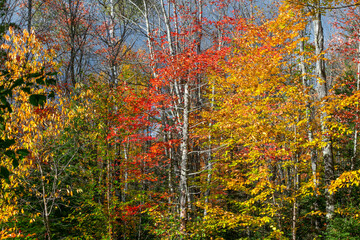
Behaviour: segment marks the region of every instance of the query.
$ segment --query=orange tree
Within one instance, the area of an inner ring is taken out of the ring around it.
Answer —
[[[308,153],[304,148],[308,143],[306,139],[306,111],[305,104],[307,96],[298,71],[293,70],[295,53],[300,40],[299,33],[306,26],[299,11],[293,9],[284,3],[279,10],[279,16],[259,24],[242,19],[238,20],[237,28],[233,35],[233,45],[231,53],[220,64],[224,67],[221,75],[213,74],[210,84],[214,88],[210,90],[209,99],[215,104],[212,110],[203,113],[213,123],[211,128],[212,136],[211,144],[221,149],[214,154],[215,174],[212,186],[214,190],[206,207],[208,212],[203,225],[209,234],[238,237],[259,237],[284,238],[291,228],[296,229],[297,225],[292,225],[292,220],[297,218],[298,207],[297,202],[299,197],[309,194],[307,181],[300,183],[300,176],[308,172]]]

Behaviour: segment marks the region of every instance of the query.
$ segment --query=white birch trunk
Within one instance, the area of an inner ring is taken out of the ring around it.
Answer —
[[[334,196],[329,193],[328,189],[332,180],[334,179],[334,164],[332,150],[332,141],[328,134],[328,128],[326,122],[328,115],[324,109],[320,114],[320,120],[322,135],[322,142],[324,146],[322,150],[323,159],[324,165],[325,191],[326,203],[326,219],[329,220],[333,217],[334,209]],[[325,63],[322,56],[324,49],[324,33],[322,25],[322,16],[320,10],[320,0],[317,3],[316,13],[313,19],[314,38],[315,48],[315,52],[317,56],[316,65],[316,74],[318,81],[316,89],[318,94],[318,97],[321,102],[321,106],[325,106],[325,98],[328,94],[328,89],[326,76],[325,69]]]
[[[39,167],[41,184],[42,194],[41,192],[42,197],[43,207],[43,211],[42,216],[43,214],[43,219],[46,231],[46,238],[47,240],[51,240],[51,231],[49,221],[48,202],[46,194],[45,183],[45,177],[41,166],[41,162],[39,161],[38,163]]]
[[[186,233],[187,211],[187,196],[188,188],[187,184],[188,178],[187,166],[188,162],[188,139],[189,131],[188,133],[189,127],[189,107],[190,103],[189,102],[190,98],[189,91],[189,84],[187,81],[184,86],[184,106],[183,117],[182,134],[180,148],[181,153],[180,170],[180,233],[184,236]]]
[[[317,151],[316,147],[311,147],[310,153],[311,163],[312,175],[313,179],[314,191],[315,201],[313,205],[314,209],[314,211],[318,211],[318,196],[317,191],[318,187],[317,172]],[[314,141],[312,125],[314,121],[314,109],[311,105],[310,99],[308,99],[306,103],[306,110],[307,126],[308,130],[307,132],[308,136],[308,140],[309,142],[313,142]],[[302,83],[304,87],[304,91],[306,91],[306,88],[309,87],[308,80],[306,76],[305,55],[304,57],[305,47],[305,42],[301,40],[300,45],[300,54],[301,52],[300,61],[300,68],[302,75]],[[319,230],[319,222],[316,216],[315,217],[315,229]],[[300,37],[304,38],[304,31],[301,31]]]
[[[358,116],[359,108],[358,104],[356,104],[356,122],[354,132],[354,142],[353,151],[353,155],[351,159],[351,171],[353,171],[355,167],[355,161],[357,157],[357,151],[358,133],[357,126],[359,118]],[[360,42],[358,42],[358,55],[357,74],[357,78],[356,87],[356,91],[359,91],[360,85]],[[358,38],[360,38],[360,34],[358,34]]]

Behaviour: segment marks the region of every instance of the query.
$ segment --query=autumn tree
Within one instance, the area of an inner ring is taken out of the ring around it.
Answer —
[[[19,125],[24,124],[24,121],[31,124],[31,118],[36,116],[31,114],[31,110],[35,107],[40,107],[44,105],[48,97],[53,97],[54,93],[47,86],[54,84],[55,80],[50,77],[54,74],[55,69],[52,60],[53,51],[42,48],[32,32],[30,35],[25,29],[23,34],[16,34],[11,27],[8,35],[4,35],[7,42],[1,46],[7,54],[6,60],[4,66],[2,82],[3,90],[3,105],[2,116],[3,127],[2,131],[3,145],[7,148],[11,146],[9,150],[5,151],[2,157],[2,173],[3,177],[1,186],[3,195],[2,208],[6,213],[9,206],[12,209],[2,218],[5,223],[12,217],[20,212],[21,208],[17,207],[20,196],[15,195],[14,188],[19,187],[17,175],[26,175],[29,165],[22,162],[21,168],[16,168],[19,164],[18,154],[21,161],[25,156],[29,157],[28,153],[32,150],[24,134],[27,130],[20,127]],[[10,170],[15,172],[16,174],[9,176],[10,172],[3,166],[12,166]],[[30,124],[29,131],[36,131],[36,126]],[[5,155],[11,158],[13,163],[9,165],[9,160],[4,159]],[[14,93],[13,91],[18,90],[21,86],[21,90]],[[7,230],[3,230],[2,234],[6,234]],[[14,138],[19,139],[16,143]]]
[[[38,6],[38,10],[34,16],[32,25],[34,26],[36,33],[44,44],[57,51],[57,60],[63,64],[60,69],[62,81],[66,85],[74,87],[76,83],[83,82],[92,66],[91,62],[93,51],[92,39],[91,35],[94,23],[94,10],[90,3],[79,0],[74,1],[66,1],[44,2]]]
[[[293,9],[285,4],[280,7],[279,14],[276,18],[257,24],[245,19],[237,19],[236,30],[234,34],[234,48],[224,60],[220,62],[224,70],[210,79],[216,91],[209,91],[209,98],[214,101],[214,108],[209,112],[205,112],[204,116],[213,122],[211,143],[221,149],[214,153],[215,167],[220,174],[215,178],[219,185],[215,190],[208,207],[208,214],[205,219],[205,227],[209,229],[208,234],[219,234],[222,230],[234,237],[259,237],[255,232],[275,238],[285,237],[292,227],[291,223],[294,216],[296,222],[297,205],[292,205],[296,200],[297,196],[308,187],[305,183],[301,184],[299,177],[301,172],[306,173],[309,167],[298,159],[302,158],[306,161],[308,153],[301,148],[307,143],[304,136],[306,129],[304,111],[306,95],[303,89],[300,79],[292,69],[295,63],[291,60],[300,40],[298,33],[306,26],[299,11]],[[291,205],[294,210],[288,213],[291,218],[283,219]]]

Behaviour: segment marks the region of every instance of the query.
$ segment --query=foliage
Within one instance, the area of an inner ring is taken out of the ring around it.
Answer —
[[[335,217],[331,222],[327,232],[326,233],[326,239],[334,240],[337,239],[347,239],[351,240],[353,239],[357,239],[359,235],[359,230],[358,232],[360,221],[359,223],[358,219],[352,218],[348,218],[340,216],[339,217]]]
[[[287,221],[278,219],[282,213],[285,206],[289,205],[297,194],[295,186],[283,179],[277,179],[275,171],[283,171],[279,168],[297,168],[302,171],[304,165],[295,162],[300,146],[306,143],[303,139],[304,129],[305,95],[302,91],[302,87],[298,79],[289,75],[292,64],[290,59],[298,44],[298,33],[304,26],[298,12],[290,10],[289,6],[284,5],[280,9],[279,17],[259,25],[244,21],[239,21],[234,39],[234,48],[227,60],[221,63],[224,68],[224,74],[214,77],[212,84],[215,88],[215,94],[210,94],[209,99],[215,99],[215,109],[203,114],[215,123],[213,127],[213,144],[225,146],[216,164],[219,173],[218,180],[226,197],[220,195],[213,199],[209,209],[209,214],[205,219],[206,227],[216,232],[223,231],[259,231],[263,227],[270,228],[269,237],[283,236],[283,225]],[[221,136],[222,141],[217,140],[215,136]],[[282,203],[277,203],[278,199],[283,199]],[[288,195],[289,191],[295,194]]]
[[[36,39],[34,34],[29,34],[25,29],[22,34],[16,34],[11,27],[8,34],[4,38],[7,42],[0,46],[7,52],[7,58],[2,64],[4,69],[1,78],[1,95],[2,103],[0,112],[2,142],[1,169],[1,185],[2,189],[1,212],[1,223],[6,223],[13,215],[24,211],[17,208],[17,202],[19,198],[12,189],[19,187],[19,182],[15,180],[15,176],[10,175],[11,172],[24,174],[28,166],[26,164],[17,169],[21,160],[28,156],[31,144],[23,133],[27,131],[31,131],[36,128],[32,123],[27,130],[25,124],[19,129],[19,123],[23,123],[24,118],[29,119],[37,116],[31,112],[34,107],[45,107],[47,97],[51,97],[55,94],[48,87],[56,82],[53,78],[54,70],[52,59],[52,52],[43,49],[41,45]],[[3,228],[1,234],[6,234],[6,228]],[[27,109],[27,112],[20,113],[23,109]]]
[[[54,75],[48,67],[43,64],[49,61],[45,59],[50,57],[48,55],[35,59],[34,58],[32,63],[28,64],[28,58],[33,56],[29,54],[46,54],[46,52],[42,52],[41,48],[34,35],[28,33],[25,29],[22,36],[15,34],[13,29],[10,27],[10,36],[5,35],[5,39],[9,41],[1,46],[3,50],[7,52],[7,60],[1,64],[4,68],[1,75],[0,96],[2,103],[0,107],[0,126],[2,133],[1,145],[0,145],[2,153],[2,164],[0,173],[0,177],[8,181],[10,173],[3,163],[7,162],[6,158],[10,158],[12,162],[12,166],[15,168],[19,165],[19,161],[23,159],[29,152],[25,149],[20,149],[15,150],[10,147],[15,144],[15,140],[9,137],[6,131],[8,119],[13,110],[9,99],[11,99],[15,91],[20,90],[22,93],[29,94],[28,102],[34,106],[43,106],[46,99],[46,94],[41,92],[37,93],[32,93],[31,88],[35,83],[38,86],[44,85],[48,86],[55,83],[51,76]],[[36,65],[36,61],[41,64]]]
[[[328,51],[322,51],[321,15],[336,4],[349,4],[353,1],[278,1],[268,5],[254,1],[232,1],[228,0],[100,1],[93,2],[57,0],[53,2],[28,2],[13,9],[23,14],[25,22],[19,24],[36,27],[30,32],[11,29],[3,36],[0,84],[0,217],[0,239],[295,239],[356,239],[358,234],[360,179],[358,146],[360,81],[358,8],[349,8],[336,14],[339,33],[330,43]],[[0,4],[0,19],[12,9],[3,0]],[[311,20],[314,30],[307,33]]]

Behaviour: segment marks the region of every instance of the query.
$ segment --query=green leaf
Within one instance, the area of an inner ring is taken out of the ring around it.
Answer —
[[[29,94],[31,93],[30,89],[31,91],[30,87],[24,87],[20,89],[22,90],[22,91]]]
[[[56,72],[50,72],[45,74],[48,76],[53,76],[59,74]]]
[[[45,80],[47,86],[51,85],[55,85],[56,84],[56,80],[52,78],[49,78]]]
[[[15,143],[15,140],[11,139],[7,139],[3,140],[0,140],[0,148],[5,149],[6,149]]]
[[[5,75],[9,74],[9,71],[5,70],[1,70],[1,75]]]
[[[36,79],[36,83],[40,85],[44,85],[45,84],[44,77],[41,77]]]
[[[18,86],[22,85],[23,83],[24,85],[24,79],[21,77],[16,80],[15,81],[10,88],[11,90]]]
[[[5,96],[0,96],[0,101],[5,105],[9,104],[8,103],[7,100]]]
[[[34,94],[29,97],[29,102],[34,106],[43,106],[46,101],[46,96],[45,96],[41,94]]]
[[[4,105],[0,105],[0,109],[4,110],[5,112],[6,108],[9,113],[13,112],[12,111],[11,106],[8,104]]]
[[[15,157],[12,161],[12,164],[14,168],[17,168],[19,166],[19,162]]]
[[[19,156],[20,159],[22,159],[30,154],[30,152],[28,150],[24,149],[18,149],[16,152]]]
[[[3,166],[1,166],[0,169],[0,177],[4,178],[5,179],[9,179],[9,177],[10,173],[8,169]]]
[[[25,76],[28,78],[35,78],[39,77],[43,75],[41,72],[36,72],[38,73],[34,73],[28,74]]]
[[[54,91],[52,91],[48,94],[48,98],[55,98],[55,94]]]
[[[14,151],[12,150],[8,150],[4,152],[5,155],[12,159],[16,159],[16,156]]]

